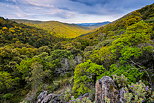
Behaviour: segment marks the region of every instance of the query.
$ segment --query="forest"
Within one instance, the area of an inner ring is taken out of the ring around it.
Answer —
[[[95,97],[95,82],[105,76],[110,76],[114,81],[118,89],[124,88],[126,92],[124,95],[125,103],[152,103],[154,100],[154,29],[154,4],[151,4],[130,13],[115,21],[96,29],[92,30],[74,25],[63,24],[59,22],[48,22],[42,23],[28,22],[18,22],[0,17],[0,103],[36,103],[38,95],[43,91],[48,91],[49,93],[60,94],[60,99],[65,103],[94,103]],[[89,97],[87,98],[75,100],[80,96],[85,95],[83,94],[89,93]],[[104,103],[112,103],[108,97]]]

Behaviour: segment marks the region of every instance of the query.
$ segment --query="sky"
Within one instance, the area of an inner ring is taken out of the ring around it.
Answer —
[[[31,20],[50,21],[59,21],[69,23],[91,23],[96,22],[113,21],[125,15],[130,12],[143,7],[150,4],[154,3],[154,1],[152,0],[0,0],[0,16],[5,18],[12,19],[27,19]]]

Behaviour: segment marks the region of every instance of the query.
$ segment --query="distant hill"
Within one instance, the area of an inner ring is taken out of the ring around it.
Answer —
[[[75,25],[77,25],[85,27],[95,27],[95,28],[108,24],[112,22],[108,21],[104,21],[106,22],[93,23],[79,23]]]
[[[29,23],[38,24],[43,22],[44,21],[33,20],[21,19],[12,19],[10,20],[15,21],[19,23]]]
[[[26,45],[26,43],[35,47],[43,46],[46,45],[50,45],[48,44],[52,45],[52,43],[54,43],[58,41],[58,39],[62,39],[56,37],[51,34],[50,34],[46,31],[35,27],[29,26],[28,26],[24,24],[17,23],[11,20],[5,19],[2,17],[0,17],[0,33],[1,31],[0,36],[1,36],[0,39],[0,47],[4,45],[13,43],[18,42],[25,43]]]
[[[20,19],[16,19],[18,20],[12,19],[15,21],[19,23],[22,23],[29,26],[33,26],[38,28],[41,29],[48,31],[49,33],[57,37],[68,38],[74,38],[80,36],[80,35],[85,34],[91,31],[89,28],[80,26],[73,24],[69,24],[56,21],[36,21],[30,20]]]

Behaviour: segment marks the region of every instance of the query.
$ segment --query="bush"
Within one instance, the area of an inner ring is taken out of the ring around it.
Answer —
[[[82,95],[88,92],[91,92],[91,88],[93,87],[96,80],[96,76],[99,75],[104,72],[105,68],[103,66],[95,64],[96,63],[93,63],[89,60],[76,66],[74,73],[74,81],[73,90],[76,97],[82,94]]]
[[[153,93],[154,95],[154,93],[150,87],[145,85],[140,79],[139,82],[129,84],[127,80],[129,80],[123,75],[119,76],[115,75],[113,78],[113,80],[114,80],[117,85],[118,83],[118,88],[121,89],[119,88],[124,88],[125,92],[124,94],[124,98],[126,103],[142,103],[142,102],[146,103],[150,103],[154,101]]]
[[[72,103],[93,103],[90,99],[86,97],[81,99],[75,99],[73,96],[69,102]]]

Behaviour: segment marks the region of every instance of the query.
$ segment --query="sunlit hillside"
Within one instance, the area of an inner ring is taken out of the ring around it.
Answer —
[[[20,23],[24,23],[25,25],[32,26],[48,31],[49,33],[57,37],[68,38],[74,38],[79,36],[83,34],[85,34],[91,31],[93,31],[88,28],[84,27],[82,27],[77,25],[71,24],[63,23],[56,21],[49,21],[45,22],[37,21],[21,20],[14,20]]]

